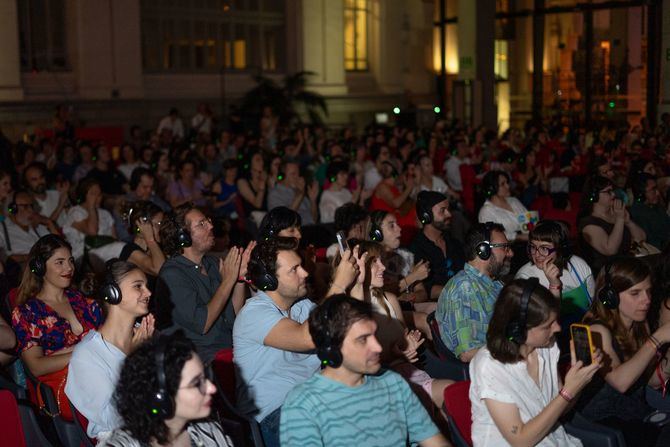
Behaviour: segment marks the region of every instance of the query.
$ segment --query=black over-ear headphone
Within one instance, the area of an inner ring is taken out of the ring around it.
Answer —
[[[598,293],[598,298],[603,305],[608,309],[613,310],[618,308],[619,304],[619,295],[612,283],[610,275],[611,264],[609,261],[605,266],[605,282],[603,286]]]
[[[526,281],[520,301],[519,314],[518,318],[510,321],[506,327],[506,336],[508,340],[513,342],[518,345],[522,344],[526,341],[527,331],[527,316],[530,298],[539,283],[538,277],[529,277]]]
[[[30,259],[29,264],[30,271],[39,278],[43,278],[46,273],[46,262],[40,254]]]
[[[171,219],[177,230],[176,238],[179,245],[182,248],[190,247],[192,244],[192,239],[190,234],[188,230],[178,223],[176,214],[173,214]]]
[[[98,296],[104,301],[112,305],[116,305],[120,303],[122,299],[122,295],[120,287],[114,278],[110,269],[111,265],[107,270],[104,282],[103,282],[98,291]]]
[[[7,210],[9,214],[14,215],[18,213],[18,207],[16,203],[16,197],[17,191],[15,190],[12,194],[12,199],[8,205]]]
[[[493,222],[486,222],[484,225],[484,240],[478,243],[476,247],[476,253],[479,258],[484,261],[489,259],[492,253],[492,248],[490,243],[493,226]]]
[[[275,291],[278,287],[278,281],[275,275],[269,272],[264,262],[260,259],[255,259],[254,266],[250,271],[250,278],[255,286],[260,290],[264,292],[269,291]]]
[[[158,384],[158,388],[154,394],[153,393],[150,409],[152,416],[156,416],[166,420],[171,418],[174,415],[175,407],[173,399],[167,391],[165,371],[164,367],[165,353],[168,344],[159,342],[155,357],[155,362]]]
[[[317,348],[317,355],[321,362],[322,367],[329,366],[333,368],[338,368],[343,363],[343,357],[340,348],[335,346],[329,325],[327,323],[326,328],[326,332],[324,336],[323,344]],[[329,322],[332,321],[331,309],[332,305],[326,308],[325,316],[325,320]]]
[[[428,208],[422,201],[417,201],[417,215],[422,225],[427,225],[433,222],[433,218],[432,207]]]
[[[370,225],[369,236],[371,241],[378,242],[382,242],[384,239],[383,232],[380,226],[376,222],[377,219],[376,216],[386,212],[383,211],[374,211],[370,218]]]

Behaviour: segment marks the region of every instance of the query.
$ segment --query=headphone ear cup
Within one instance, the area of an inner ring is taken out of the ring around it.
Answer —
[[[487,260],[490,258],[491,254],[492,253],[490,244],[487,242],[483,242],[478,245],[477,246],[476,251],[477,249],[477,256],[482,260]]]
[[[262,291],[275,291],[278,287],[278,283],[277,278],[273,275],[267,272],[264,272],[260,279],[261,284],[257,284]]]
[[[29,268],[32,273],[40,278],[44,277],[44,276],[46,272],[46,268],[45,264],[42,260],[41,258],[37,257],[36,258],[32,258],[29,263]]]
[[[619,298],[618,294],[611,284],[608,281],[598,293],[598,298],[601,302],[607,309],[614,310],[618,308],[619,304]]]
[[[118,285],[113,281],[109,281],[104,283],[99,289],[98,293],[101,299],[111,305],[116,305],[120,303],[122,299],[121,291]]]
[[[177,240],[179,245],[183,248],[190,247],[192,244],[192,240],[190,234],[184,228],[180,228],[177,234]]]
[[[515,320],[511,322],[507,325],[505,333],[508,340],[516,344],[520,345],[524,343],[526,338],[523,330],[519,322]]]
[[[322,366],[329,366],[333,368],[338,368],[343,363],[343,358],[340,350],[335,348],[329,343],[328,345],[321,348],[317,350],[317,355],[321,362]]]
[[[371,240],[375,242],[382,242],[384,238],[381,229],[375,225],[373,225],[370,231],[369,235]]]

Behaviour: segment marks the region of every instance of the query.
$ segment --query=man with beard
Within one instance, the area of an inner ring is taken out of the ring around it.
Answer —
[[[448,446],[449,444],[431,420],[429,415],[407,383],[401,376],[389,370],[381,371],[380,357],[382,348],[375,335],[377,327],[370,304],[341,294],[332,297],[312,313],[309,319],[309,330],[324,369],[293,389],[288,396],[281,410],[281,444],[288,446],[376,445],[381,446],[418,445],[426,447]]]
[[[214,245],[212,220],[188,202],[176,208],[173,214],[164,220],[160,230],[163,251],[169,258],[161,268],[155,296],[159,300],[157,322],[158,328],[167,328],[168,334],[180,329],[194,343],[204,363],[210,363],[219,350],[232,347],[232,332],[236,312],[243,306],[245,295],[245,284],[237,280],[246,273],[246,267],[253,244],[243,251],[236,247],[231,247],[225,260],[207,254]]]
[[[421,191],[417,197],[416,207],[417,215],[423,226],[422,231],[418,233],[412,242],[410,250],[414,255],[414,262],[428,261],[430,268],[430,273],[424,281],[425,288],[431,300],[437,299],[447,281],[463,268],[465,261],[462,245],[450,236],[448,232],[451,215],[449,211],[449,201],[444,194],[433,191]]]
[[[465,254],[467,261],[463,269],[446,284],[439,297],[436,313],[441,339],[452,352],[464,362],[470,361],[480,347],[486,344],[486,336],[489,322],[496,299],[503,285],[499,279],[509,273],[513,254],[502,225],[491,222],[474,225],[465,237]]]
[[[306,281],[308,274],[302,266],[297,250],[297,239],[276,236],[260,243],[253,250],[248,269],[248,277],[258,289],[258,293],[247,301],[237,317],[233,331],[234,359],[238,376],[238,409],[245,414],[252,416],[259,422],[266,447],[279,446],[279,431],[280,409],[288,392],[295,386],[305,381],[318,370],[320,362],[313,352],[314,346],[307,321],[310,313],[316,305],[305,297],[307,293]],[[335,272],[331,287],[326,296],[331,296],[333,292],[347,289],[357,276],[355,259],[348,249]]]
[[[25,186],[32,194],[37,205],[37,211],[43,216],[51,221],[61,223],[60,218],[68,198],[69,182],[65,181],[58,183],[57,190],[53,190],[47,189],[47,184],[45,176],[45,166],[39,162],[33,162],[25,168],[23,178]]]

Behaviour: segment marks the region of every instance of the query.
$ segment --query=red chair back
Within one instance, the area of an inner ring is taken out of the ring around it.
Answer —
[[[472,445],[471,427],[472,425],[471,404],[469,396],[470,381],[460,381],[448,386],[444,391],[444,406],[449,416],[453,421],[461,436],[471,447]]]
[[[2,438],[2,445],[6,447],[26,447],[25,437],[17,403],[13,394],[7,390],[0,390],[0,433],[3,433]]]
[[[477,182],[475,169],[471,165],[464,163],[459,166],[459,171],[461,176],[462,188],[463,188],[461,197],[465,211],[474,217],[475,214],[475,185]]]
[[[213,371],[217,378],[222,391],[231,404],[235,405],[236,400],[235,395],[236,382],[235,381],[235,369],[233,361],[233,348],[228,348],[218,351],[212,363]]]

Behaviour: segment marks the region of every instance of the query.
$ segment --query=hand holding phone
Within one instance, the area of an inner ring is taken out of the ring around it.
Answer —
[[[340,255],[342,256],[346,250],[346,236],[344,232],[339,230],[336,234],[337,242],[339,247]]]
[[[590,329],[588,325],[578,324],[572,324],[570,327],[571,333],[571,337],[574,343],[576,358],[577,362],[581,360],[584,366],[587,366],[591,364],[593,360],[592,355],[595,350],[592,340]]]

